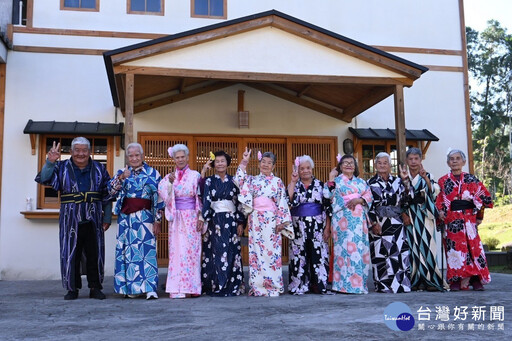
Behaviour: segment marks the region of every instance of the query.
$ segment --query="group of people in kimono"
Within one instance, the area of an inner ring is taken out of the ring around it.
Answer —
[[[91,298],[103,299],[104,233],[110,226],[112,201],[117,199],[114,213],[118,215],[118,230],[115,257],[114,291],[129,298],[144,296],[148,299],[158,298],[158,271],[156,245],[163,215],[168,222],[169,260],[166,289],[171,298],[197,297],[202,294],[217,296],[235,296],[245,293],[240,239],[246,225],[248,230],[249,296],[278,296],[284,292],[281,251],[282,235],[290,239],[289,292],[293,294],[337,292],[359,294],[368,293],[367,280],[371,266],[376,291],[396,293],[423,290],[480,290],[491,280],[477,228],[483,217],[483,208],[492,206],[491,194],[475,176],[461,171],[467,159],[461,150],[448,152],[447,163],[451,171],[436,182],[423,167],[421,150],[409,147],[406,156],[407,165],[400,165],[399,177],[391,174],[391,159],[388,153],[379,153],[373,161],[377,174],[367,181],[360,178],[357,160],[351,155],[340,156],[326,184],[313,176],[314,162],[308,154],[296,158],[288,187],[273,172],[277,159],[272,152],[257,153],[259,175],[249,175],[246,170],[253,152],[246,148],[234,176],[226,173],[232,157],[223,151],[214,152],[200,173],[189,168],[189,149],[181,143],[167,149],[176,169],[163,177],[144,161],[144,151],[139,143],[131,143],[126,148],[127,165],[111,179],[103,164],[90,159],[90,141],[80,136],[71,142],[71,159],[60,161],[60,145],[54,143],[36,180],[60,192],[60,252],[62,283],[68,291],[64,298],[68,300],[78,299],[82,272],[86,271]],[[439,241],[435,230],[441,230],[446,252],[447,267],[446,282],[437,255]],[[214,169],[214,176],[204,177],[209,168]],[[328,243],[331,238],[333,243],[330,255]]]

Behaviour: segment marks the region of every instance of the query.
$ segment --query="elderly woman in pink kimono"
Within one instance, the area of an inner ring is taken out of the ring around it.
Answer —
[[[198,220],[202,207],[198,194],[199,190],[198,183],[201,175],[196,171],[189,169],[188,163],[189,159],[189,150],[184,144],[177,144],[168,150],[170,156],[175,159],[176,170],[165,176],[159,184],[158,191],[165,203],[165,215],[169,223],[168,227],[169,251],[169,262],[166,289],[171,298],[195,297],[201,294],[200,266],[201,262],[201,234],[203,227],[203,222]]]
[[[249,295],[256,296],[277,296],[284,291],[281,254],[281,234],[293,239],[293,228],[291,224],[291,217],[286,196],[286,189],[281,179],[272,174],[277,159],[273,153],[267,152],[262,155],[258,151],[260,174],[256,176],[251,176],[246,173],[246,168],[249,162],[251,151],[246,148],[234,179],[235,184],[240,188],[239,201],[243,206],[244,211],[248,215],[249,251]]]

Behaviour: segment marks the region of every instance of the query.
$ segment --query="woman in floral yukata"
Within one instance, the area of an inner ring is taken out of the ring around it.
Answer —
[[[370,266],[370,258],[367,211],[372,202],[372,195],[369,187],[364,180],[358,177],[359,173],[357,163],[353,156],[348,154],[341,157],[337,166],[329,173],[329,182],[324,185],[324,195],[331,200],[332,214],[332,237],[334,245],[333,252],[333,273],[332,290],[344,293],[363,294],[368,293],[367,282]]]
[[[493,204],[490,194],[484,185],[474,175],[463,172],[462,168],[466,162],[466,155],[460,150],[451,150],[447,156],[447,163],[452,171],[439,179],[440,193],[435,201],[440,217],[440,221],[446,225],[446,237],[447,279],[450,284],[450,291],[468,290],[470,283],[474,290],[480,291],[484,290],[483,284],[489,283],[491,279],[482,244],[478,232],[478,225],[482,222],[484,208],[492,208]]]
[[[290,202],[295,238],[290,243],[289,285],[288,289],[291,294],[299,295],[309,292],[320,294],[327,292],[328,269],[329,263],[327,241],[330,234],[330,219],[328,213],[331,204],[323,195],[324,183],[313,176],[314,163],[310,156],[304,155],[296,158],[294,169],[287,192]]]
[[[285,191],[287,191],[281,179],[272,174],[277,159],[272,152],[266,152],[262,155],[258,151],[260,174],[256,176],[251,176],[246,173],[246,168],[249,162],[251,151],[246,148],[243,154],[243,159],[238,168],[234,180],[240,191],[239,200],[248,216],[249,249],[249,295],[256,296],[277,296],[284,291],[284,286],[282,272],[281,245],[281,233],[293,240],[293,229],[291,223],[291,218]]]
[[[166,292],[170,293],[171,298],[195,297],[201,294],[201,235],[203,228],[203,223],[199,218],[202,206],[199,196],[199,186],[200,174],[196,171],[189,169],[188,163],[189,159],[189,150],[184,144],[177,144],[168,149],[169,155],[175,160],[176,170],[165,176],[159,183],[158,191],[165,204],[165,215],[169,223],[168,227],[169,241],[169,263],[166,287]]]
[[[245,221],[244,215],[238,208],[238,199],[239,189],[235,186],[232,175],[227,174],[227,169],[231,162],[231,156],[223,151],[219,151],[214,154],[213,166],[216,173],[204,180],[202,218],[207,224],[206,232],[203,236],[202,285],[203,294],[214,296],[236,296],[244,293],[244,286],[240,239],[243,232],[243,225]],[[204,170],[210,167],[211,159],[205,166]]]

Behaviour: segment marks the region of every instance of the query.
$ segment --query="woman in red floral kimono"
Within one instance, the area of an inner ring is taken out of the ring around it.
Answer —
[[[468,290],[470,283],[474,290],[480,291],[484,290],[483,285],[491,281],[484,252],[477,228],[482,221],[484,207],[492,208],[493,204],[490,194],[482,183],[473,175],[461,171],[466,162],[466,155],[461,150],[451,150],[447,156],[447,164],[451,168],[451,172],[440,178],[439,183],[441,191],[436,200],[436,205],[440,213],[439,222],[446,224],[446,239],[447,276],[451,291]]]

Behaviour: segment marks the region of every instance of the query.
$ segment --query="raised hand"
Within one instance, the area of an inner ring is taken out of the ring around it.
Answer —
[[[201,171],[201,177],[204,178],[206,174],[206,172],[212,168],[211,165],[213,161],[214,160],[209,159],[204,165]]]
[[[408,179],[408,173],[407,166],[402,164],[399,164],[400,176],[402,180]]]
[[[243,154],[243,158],[241,163],[243,166],[247,166],[250,160],[250,157],[252,150],[248,150],[247,146],[246,148],[245,146],[245,150]]]
[[[428,178],[427,177],[427,173],[425,169],[424,169],[422,164],[420,164],[419,175],[424,179]]]
[[[333,168],[329,174],[329,181],[334,181],[335,179],[338,175],[339,174],[336,168]]]
[[[126,165],[124,171],[123,169],[123,173],[121,175],[121,179],[125,179],[129,177],[130,177],[131,173],[129,169],[128,170],[128,165]]]
[[[297,183],[299,179],[299,175],[295,167],[294,168],[294,169],[291,175],[291,181],[294,185],[295,184]]]
[[[47,155],[48,160],[53,163],[57,161],[60,157],[61,155],[60,151],[61,147],[60,141],[57,145],[55,140],[54,142],[53,140],[53,145]]]
[[[175,171],[172,167],[168,177],[170,183],[172,184],[174,182],[175,178]]]

